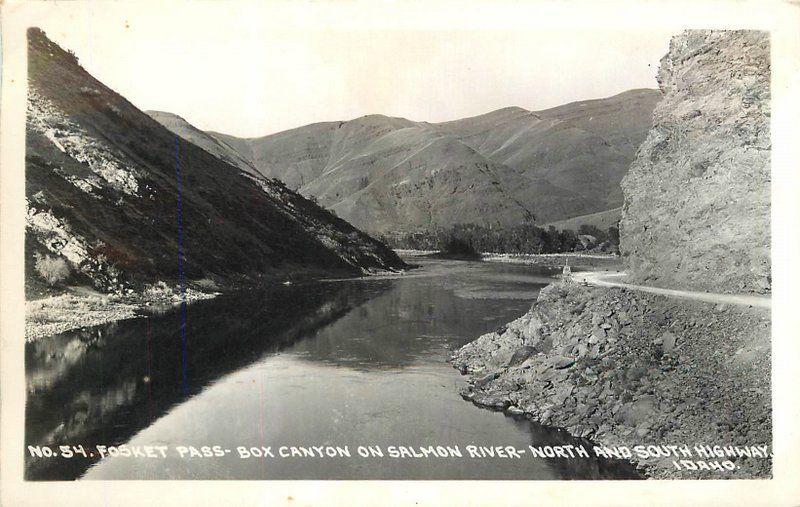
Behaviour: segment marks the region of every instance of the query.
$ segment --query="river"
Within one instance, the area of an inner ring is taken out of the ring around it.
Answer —
[[[467,446],[503,446],[590,445],[560,431],[535,424],[523,418],[483,409],[461,399],[457,390],[466,381],[447,361],[453,350],[525,313],[555,270],[509,264],[416,259],[422,267],[395,278],[308,282],[256,293],[232,294],[188,306],[183,334],[179,309],[163,310],[145,318],[122,321],[40,340],[26,346],[26,445],[82,445],[88,456],[26,457],[27,480],[116,479],[582,479],[639,477],[629,464],[612,460],[548,458],[469,457]],[[99,456],[96,446],[127,444],[129,449],[162,446],[170,447],[167,457]],[[280,447],[332,446],[350,451],[351,457],[279,457]],[[439,445],[460,450],[462,457],[393,457],[390,447],[416,449]],[[174,449],[217,445],[224,453],[216,457],[178,456]],[[268,449],[276,457],[242,458],[237,447]],[[384,456],[358,457],[359,445],[381,451]]]

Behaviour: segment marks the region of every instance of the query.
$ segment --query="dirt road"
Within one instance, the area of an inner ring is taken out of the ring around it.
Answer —
[[[771,298],[767,296],[747,295],[737,295],[667,289],[626,283],[619,281],[612,281],[608,279],[618,279],[626,276],[626,272],[580,272],[572,274],[572,279],[579,283],[585,282],[590,285],[605,287],[616,287],[679,298],[691,299],[714,303],[748,306],[771,309]]]

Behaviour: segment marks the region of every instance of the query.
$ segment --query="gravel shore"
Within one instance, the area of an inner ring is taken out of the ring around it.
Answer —
[[[26,301],[25,336],[27,342],[81,328],[94,326],[120,320],[139,317],[144,309],[160,306],[167,307],[181,303],[184,298],[177,291],[165,291],[159,294],[149,293],[121,295],[108,295],[96,293],[68,293]],[[187,288],[184,299],[188,302],[216,297],[217,293],[207,293]]]
[[[688,447],[693,457],[677,455],[644,458],[635,454],[629,458],[650,478],[765,478],[771,475],[771,455],[747,457],[705,456],[694,448],[698,445],[750,451],[755,446],[771,446],[770,349],[770,314],[767,310],[680,300],[616,288],[599,288],[559,282],[544,288],[530,312],[493,333],[486,334],[457,351],[452,359],[454,366],[472,377],[470,384],[461,395],[477,404],[526,415],[539,423],[566,429],[570,433],[606,446],[671,445]]]

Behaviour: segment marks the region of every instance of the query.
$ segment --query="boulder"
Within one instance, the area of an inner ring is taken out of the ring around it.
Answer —
[[[523,346],[516,350],[509,360],[508,366],[516,366],[523,363],[526,360],[533,354],[537,351],[533,346]]]
[[[548,337],[542,339],[538,344],[536,348],[541,352],[545,353],[549,353],[552,349],[553,342],[552,337],[548,336]]]
[[[499,372],[494,372],[485,376],[480,379],[476,380],[474,384],[476,388],[480,388],[481,389],[491,382],[496,379],[500,376]]]
[[[571,357],[563,356],[555,356],[549,359],[549,363],[556,369],[564,369],[569,367],[575,364],[575,359]]]
[[[656,413],[656,401],[655,396],[647,395],[639,398],[622,406],[619,412],[622,422],[631,427],[640,427],[644,425],[653,418]]]
[[[661,337],[661,348],[663,353],[667,354],[673,351],[676,345],[677,337],[673,333],[669,332],[665,332]]]
[[[537,340],[542,338],[540,327],[542,326],[542,321],[532,314],[529,321],[527,325],[526,336],[530,337]]]
[[[499,409],[503,409],[507,408],[510,404],[509,400],[500,395],[492,394],[493,395],[481,396],[476,396],[473,401],[478,404],[485,406]]]
[[[552,402],[557,406],[563,405],[566,400],[572,393],[574,388],[572,384],[565,384],[558,388],[555,393],[551,398]]]

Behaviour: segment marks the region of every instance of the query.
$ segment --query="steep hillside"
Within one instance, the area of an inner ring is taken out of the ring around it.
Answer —
[[[314,124],[257,139],[244,139],[213,132],[209,134],[238,150],[245,157],[264,175],[280,179],[290,188],[299,189],[309,182],[320,176],[330,156],[330,147],[333,142],[333,135],[340,123],[336,122]]]
[[[641,89],[628,91],[608,98],[576,102],[541,111],[533,112],[514,107],[504,109],[480,116],[439,124],[439,128],[458,135],[461,140],[489,159],[513,168],[531,178],[542,178],[557,186],[604,203],[602,210],[617,207],[623,203],[619,183],[651,125],[651,113],[661,95],[655,90]],[[557,218],[569,218],[563,215]]]
[[[198,146],[204,150],[225,162],[238,168],[245,172],[255,175],[260,174],[253,164],[235,149],[223,141],[214,137],[195,127],[180,116],[171,113],[158,111],[145,111],[148,115],[174,133]]]
[[[594,226],[604,231],[613,226],[614,227],[618,226],[621,216],[621,207],[599,212],[580,216],[568,219],[553,222],[544,225],[549,226],[553,226],[557,229],[562,230],[567,229],[577,231],[581,225],[585,225]]]
[[[577,214],[601,205],[542,180],[528,179],[506,166],[492,162],[459,140],[428,125],[379,115],[371,115],[346,122],[320,123],[258,139],[244,141],[217,134],[213,135],[252,156],[251,160],[264,174],[281,179],[355,225],[373,234],[401,231],[433,230],[461,223],[475,223],[494,226],[514,225],[540,217],[549,217],[560,213]]]
[[[303,194],[315,196],[322,205],[370,231],[379,232],[395,229],[408,230],[443,227],[462,222],[475,222],[501,224],[523,221],[532,218],[533,212],[507,192],[515,176],[506,168],[487,161],[456,140],[443,136],[434,136],[416,127],[396,129],[384,133],[364,146],[358,146],[362,142],[362,131],[372,132],[368,118],[363,122],[350,122],[344,126],[345,147],[334,143],[331,162],[320,176],[301,188]],[[354,144],[358,151],[349,151]]]
[[[29,86],[26,149],[26,196],[28,205],[26,235],[26,275],[28,295],[38,294],[49,277],[49,284],[88,283],[106,292],[140,287],[159,281],[211,279],[219,284],[251,283],[262,277],[287,276],[293,273],[360,273],[365,270],[401,268],[405,265],[391,250],[276,181],[250,175],[175,135],[84,71],[73,56],[48,39],[40,29],[29,30]]]
[[[770,263],[770,78],[769,38],[766,33],[750,31],[688,31],[672,40],[669,52],[662,60],[658,78],[664,97],[654,111],[654,124],[622,184],[625,196],[621,233],[621,248],[635,280],[671,287],[684,287],[722,292],[769,292],[771,286]]]
[[[373,115],[344,122],[319,123],[260,138],[242,139],[211,132],[213,136],[236,149],[266,176],[278,178],[354,224],[376,234],[431,230],[463,223],[502,227],[532,221],[543,223],[619,207],[623,203],[618,184],[650,126],[650,114],[660,93],[653,90],[634,90],[606,99],[578,102],[536,113],[513,107],[472,118],[437,124]]]

